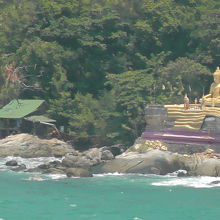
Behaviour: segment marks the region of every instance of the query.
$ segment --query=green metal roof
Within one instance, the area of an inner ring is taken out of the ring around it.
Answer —
[[[45,122],[52,123],[57,121],[55,120],[54,120],[42,115],[36,115],[28,117],[27,117],[24,119],[34,122]]]
[[[37,110],[39,106],[40,107],[43,104],[44,100],[27,100],[17,99],[19,100],[14,99],[8,104],[2,108],[0,110],[0,118],[17,119],[22,118]]]

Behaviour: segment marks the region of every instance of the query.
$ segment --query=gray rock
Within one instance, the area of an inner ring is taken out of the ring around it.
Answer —
[[[178,177],[184,177],[188,176],[188,173],[185,171],[179,171],[177,174]]]
[[[109,149],[108,151],[109,147],[104,147],[102,148],[92,148],[85,152],[84,153],[85,156],[92,161],[92,165],[94,165],[98,164],[103,160],[110,160],[114,158],[114,157],[110,150]]]
[[[48,164],[42,164],[37,167],[40,169],[45,170],[50,168],[50,165]]]
[[[68,153],[74,153],[75,151],[71,146],[64,142],[57,139],[51,139],[49,140],[41,139],[35,136],[28,134],[17,134],[19,135],[15,135],[9,136],[1,140],[0,141],[0,157],[13,156],[18,156],[28,158],[40,157],[63,156]]]
[[[55,167],[60,167],[62,165],[60,161],[51,161],[53,162],[49,162],[50,167],[57,168]]]
[[[24,164],[19,165],[18,167],[10,169],[13,171],[18,172],[26,170],[26,165]]]
[[[75,168],[73,167],[79,167],[88,168],[92,165],[93,165],[90,159],[89,159],[85,156],[71,156],[71,155],[66,157],[62,160],[62,164],[63,166],[71,168],[71,167]]]
[[[169,152],[166,152],[158,150],[152,150],[145,153],[141,154],[134,152],[127,152],[117,157],[113,160],[108,162],[103,165],[101,165],[98,170],[96,166],[93,170],[93,171],[97,173],[110,172],[131,173],[155,174],[158,174],[163,175],[181,169],[180,164],[176,162],[176,155]]]
[[[66,171],[66,172],[67,177],[92,177],[92,175],[87,169],[79,168],[68,168]]]
[[[64,170],[59,169],[55,168],[50,168],[42,172],[44,174],[66,174]]]
[[[206,116],[202,125],[202,126],[201,130],[211,132],[220,132],[220,119],[219,117],[211,116]]]
[[[109,150],[104,150],[101,148],[92,148],[88,150],[78,154],[78,156],[75,156],[70,154],[66,155],[64,159],[62,161],[62,166],[70,168],[79,167],[88,169],[90,167],[101,163],[103,159],[104,160],[109,160],[115,158]]]
[[[150,150],[144,153],[128,152],[128,151],[121,155],[116,157],[115,159],[100,165],[92,168],[92,173],[106,173],[110,172],[111,173],[115,172],[126,173],[135,173],[152,174],[163,175],[174,172],[180,170],[186,170],[183,172],[178,174],[178,176],[191,176],[189,175],[198,176],[220,176],[220,160],[218,159],[208,158],[202,155],[198,155],[196,154],[192,156],[183,155],[166,151],[154,150]]]
[[[194,170],[193,168],[190,173],[191,175],[200,176],[211,176],[216,177],[220,176],[220,160],[216,159],[205,159],[202,163],[198,163]]]
[[[42,169],[40,169],[37,167],[33,168],[32,168],[25,170],[26,172],[35,173],[42,173]]]
[[[66,167],[74,167],[76,163],[78,160],[78,156],[69,155],[65,157],[62,161],[62,165]]]
[[[11,161],[7,161],[5,165],[8,166],[17,166],[18,165],[17,161],[13,160],[9,160]]]
[[[111,152],[114,156],[114,157],[123,153],[126,149],[127,148],[123,145],[121,144],[117,144],[115,145],[109,146],[107,150],[110,150]]]
[[[213,181],[210,183],[208,184],[213,185],[220,184],[220,181],[216,180],[218,181]]]
[[[101,160],[110,160],[114,159],[114,156],[109,150],[105,150],[101,152]]]
[[[102,150],[98,148],[93,148],[89,149],[88,151],[86,151],[83,153],[88,159],[93,160],[101,161],[101,156],[102,152],[101,152]]]

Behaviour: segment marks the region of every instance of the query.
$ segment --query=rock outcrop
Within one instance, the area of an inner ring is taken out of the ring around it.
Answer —
[[[166,174],[181,169],[180,165],[177,161],[177,155],[170,153],[172,152],[161,151],[157,149],[153,150],[150,150],[144,153],[134,152],[126,152],[121,155],[116,157],[116,159],[110,161],[98,167],[96,167],[92,170],[96,173],[111,173],[115,172],[126,173],[130,173],[153,174],[164,175]]]
[[[153,146],[157,142],[152,142],[152,147],[147,146],[144,151],[144,147],[140,145],[134,146],[121,155],[117,156],[115,159],[95,167],[91,170],[95,173],[112,173],[116,172],[125,173],[131,173],[152,174],[163,175],[174,172],[178,170],[187,170],[187,175],[194,176],[220,176],[220,155],[215,153],[212,149],[207,149],[205,152],[193,154],[192,155],[184,154],[173,153],[165,150],[164,145],[159,144],[158,147]]]
[[[97,148],[92,148],[84,152],[80,152],[73,149],[73,147],[64,142],[55,139],[47,140],[43,140],[28,134],[20,134],[18,135],[10,136],[4,139],[0,140],[0,157],[13,156],[18,156],[27,158],[46,157],[56,156],[64,158],[29,169],[26,168],[25,164],[20,164],[13,160],[7,162],[6,165],[11,166],[13,171],[19,171],[38,172],[48,174],[64,174],[70,177],[72,176],[77,177],[90,176],[94,173],[107,173],[111,172],[152,174],[163,175],[174,172],[178,170],[186,170],[188,174],[182,173],[179,175],[191,175],[196,176],[200,175],[213,176],[220,176],[220,154],[216,153],[214,149],[209,148],[202,152],[194,152],[191,154],[182,154],[169,151],[169,146],[165,143],[158,141],[148,141],[139,138],[134,145],[122,154],[115,157],[115,159],[109,147]]]
[[[66,172],[67,177],[92,177],[92,175],[87,169],[79,168],[68,168],[66,171]]]
[[[7,161],[5,165],[8,166],[17,166],[18,164],[16,160],[9,160],[11,161]]]
[[[0,140],[0,157],[13,156],[18,156],[26,158],[43,157],[49,157],[53,156],[57,157],[61,157],[67,154],[68,153],[73,153],[76,151],[70,145],[62,141],[55,139],[45,140],[47,139],[41,139],[35,136],[28,134],[17,134],[19,135],[15,135],[9,136],[4,139]]]

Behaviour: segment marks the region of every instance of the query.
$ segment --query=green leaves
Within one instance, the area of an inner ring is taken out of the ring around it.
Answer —
[[[43,88],[43,92],[32,92],[24,91],[20,93],[18,88],[12,86],[6,89],[0,75],[0,101],[5,101],[18,94],[24,98],[40,97],[51,101],[49,113],[58,120],[58,124],[64,124],[69,127],[69,132],[77,136],[88,138],[89,142],[105,143],[105,137],[108,143],[121,140],[130,142],[136,138],[144,128],[143,110],[147,103],[175,103],[182,102],[182,96],[186,93],[193,99],[201,96],[209,87],[211,78],[209,74],[219,65],[220,43],[219,20],[219,0],[137,0],[35,0],[9,1],[0,1],[0,63],[2,75],[6,65],[12,64],[16,67],[26,67],[25,76],[29,84],[36,85]]]
[[[112,94],[113,94],[117,104],[117,111],[120,112],[122,124],[121,125],[121,129],[124,129],[124,136],[129,140],[130,140],[129,136],[135,138],[139,136],[145,124],[144,119],[144,109],[147,103],[152,103],[153,99],[154,87],[153,89],[154,81],[153,76],[149,72],[149,70],[144,70],[134,71],[130,71],[117,75],[111,74],[107,76],[108,80],[107,84],[112,87]]]
[[[88,145],[97,144],[101,145],[106,144],[112,143],[117,140],[120,133],[118,129],[120,123],[118,119],[119,115],[115,110],[116,105],[112,96],[110,93],[105,93],[97,99],[94,99],[91,94],[84,95],[77,93],[73,100],[68,94],[63,94],[62,98],[55,100],[51,100],[49,114],[57,119],[62,125],[65,121],[69,126],[69,132],[74,138],[75,143],[80,139]]]
[[[209,70],[204,66],[197,62],[189,59],[185,57],[181,57],[174,61],[169,62],[166,67],[162,67],[159,71],[159,75],[161,76],[158,81],[158,85],[164,85],[164,90],[159,89],[157,93],[165,93],[167,98],[166,101],[171,103],[174,102],[182,102],[182,97],[187,93],[192,100],[196,98],[201,98],[204,92],[207,88],[206,87],[208,84],[211,74]]]

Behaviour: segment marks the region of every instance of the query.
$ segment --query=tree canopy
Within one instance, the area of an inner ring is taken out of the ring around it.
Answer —
[[[87,140],[88,145],[94,144],[131,143],[144,129],[143,111],[146,104],[153,103],[161,104],[168,103],[179,103],[186,92],[192,100],[201,97],[203,93],[207,93],[211,80],[211,74],[219,64],[220,58],[220,0],[137,0],[43,0],[9,0],[0,2],[0,58],[0,104],[6,104],[12,97],[29,98],[43,98],[49,102],[48,114],[56,119],[59,125],[65,125],[68,133],[73,135],[75,139],[83,138]],[[23,70],[19,72],[19,77],[23,77],[28,85],[42,89],[34,90],[25,89],[19,84],[7,82],[5,75],[9,65]]]

